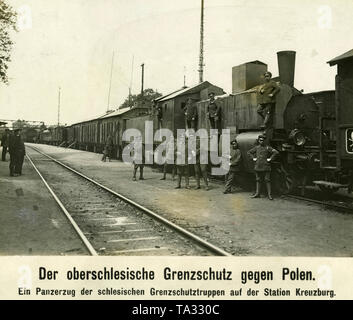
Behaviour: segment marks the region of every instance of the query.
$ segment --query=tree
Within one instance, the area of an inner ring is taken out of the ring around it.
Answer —
[[[17,14],[12,7],[7,4],[5,0],[0,0],[0,81],[1,81],[7,84],[8,82],[7,69],[8,71],[8,63],[11,61],[10,57],[10,53],[13,46],[13,43],[10,37],[10,31],[13,30],[17,31],[16,26],[17,18]]]
[[[149,88],[150,89],[145,89],[142,96],[140,92],[140,94],[136,95],[135,94],[127,97],[124,102],[120,105],[120,109],[124,108],[133,107],[134,105],[143,106],[141,105],[149,106],[151,105],[153,100],[161,96],[162,96],[162,94]]]

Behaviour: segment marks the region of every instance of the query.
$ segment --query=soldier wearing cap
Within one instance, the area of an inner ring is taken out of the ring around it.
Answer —
[[[10,131],[9,129],[5,129],[5,131],[2,137],[1,137],[2,155],[2,161],[6,161],[6,154],[8,150],[10,135]]]
[[[231,143],[231,148],[229,157],[230,161],[229,165],[230,165],[225,186],[225,189],[223,193],[226,194],[231,193],[231,189],[234,184],[235,183],[237,174],[241,171],[241,167],[242,159],[241,152],[238,146],[237,140],[235,138]]]
[[[144,180],[143,173],[144,166],[145,160],[145,148],[143,143],[141,143],[141,138],[137,138],[136,140],[137,140],[134,144],[134,149],[133,172],[133,181],[136,181],[136,178],[137,170],[140,169],[140,173],[139,180]],[[139,153],[141,153],[141,157],[138,156]],[[140,160],[137,159],[140,158]]]
[[[21,133],[21,129],[14,129],[14,134],[9,140],[10,165],[9,166],[10,172],[10,176],[15,176],[22,175],[22,167],[24,159],[25,153],[25,146],[20,134]]]
[[[270,175],[271,171],[271,162],[279,152],[275,149],[265,144],[265,135],[259,135],[258,139],[258,143],[256,146],[249,150],[247,154],[252,158],[255,163],[256,186],[256,190],[255,194],[250,197],[255,198],[260,198],[260,193],[261,181],[264,180],[266,184],[267,192],[269,200],[273,200],[272,196],[271,187]]]
[[[197,108],[195,104],[192,99],[193,98],[188,98],[185,106],[184,111],[186,122],[186,129],[194,129],[196,132],[197,122],[197,116],[198,116],[197,112]]]
[[[214,92],[210,92],[208,96],[209,96],[209,100],[207,106],[206,112],[210,122],[210,125],[211,129],[218,129],[219,122],[221,115],[221,107],[219,102],[215,100],[215,96]]]
[[[271,72],[267,72],[264,74],[265,82],[261,87],[259,92],[261,96],[261,102],[257,110],[258,113],[264,120],[262,127],[269,128],[272,123],[272,120],[275,107],[275,98],[280,89],[276,82],[272,80],[272,76]]]
[[[203,146],[200,137],[196,137],[196,144],[195,149],[197,150],[192,150],[193,155],[195,156],[195,160],[196,160],[194,165],[195,175],[197,185],[196,185],[195,189],[200,189],[200,177],[202,176],[205,186],[205,190],[208,191],[209,189],[208,181],[207,164],[201,163],[201,156],[203,151]]]
[[[189,184],[189,161],[188,146],[187,137],[184,136],[186,135],[180,135],[178,138],[177,144],[175,144],[175,158],[177,170],[177,184],[176,189],[180,189],[181,188],[181,184],[182,176],[186,177],[185,178],[186,189],[190,189]],[[185,158],[183,160],[181,156],[183,152],[185,154]],[[178,160],[178,156],[180,157],[179,162]]]
[[[176,139],[171,138],[168,142],[166,148],[166,158],[165,162],[163,166],[163,177],[159,180],[166,180],[166,176],[168,167],[171,166],[172,168],[172,180],[174,181],[176,173],[176,168],[174,156],[174,148],[176,144]]]

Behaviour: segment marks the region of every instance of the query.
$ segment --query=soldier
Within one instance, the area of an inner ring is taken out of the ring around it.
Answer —
[[[142,146],[141,150],[134,150],[134,156],[133,167],[134,165],[133,172],[133,181],[136,181],[136,174],[139,167],[140,170],[140,175],[139,180],[144,180],[143,173],[144,166],[145,160],[145,148],[143,143],[142,142]],[[142,161],[141,163],[137,163],[137,161],[135,161],[137,157],[137,152],[141,152],[142,154]]]
[[[207,192],[209,190],[208,181],[207,164],[201,164],[201,155],[202,151],[203,151],[201,142],[199,137],[197,137],[196,144],[196,152],[195,150],[196,163],[194,164],[195,176],[197,184],[198,185],[194,188],[196,189],[200,189],[200,176],[202,175],[205,184],[205,188]]]
[[[107,157],[109,158],[109,162],[111,161],[114,145],[112,136],[110,135],[108,135],[106,143],[104,148],[103,153],[102,161],[105,162]]]
[[[158,105],[158,104],[154,99],[153,104],[153,108],[156,109],[158,123],[158,127],[161,128],[162,128],[163,114],[163,110],[161,105]]]
[[[170,139],[168,143],[167,144],[166,156],[166,160],[163,166],[163,177],[159,180],[166,180],[166,176],[168,167],[171,166],[172,166],[172,178],[173,182],[175,180],[176,168],[174,156],[174,150],[176,143],[177,140],[175,139]]]
[[[181,154],[182,153],[181,149],[185,151],[185,162],[183,163],[178,163],[176,162],[177,170],[177,176],[178,174],[177,180],[177,184],[176,189],[180,189],[181,188],[181,184],[182,176],[185,176],[186,189],[190,189],[189,184],[189,175],[188,154],[188,147],[187,138],[183,135],[179,137],[179,139],[178,144],[175,144],[175,155],[176,153],[175,160],[176,161],[177,161],[177,156]],[[179,146],[179,151],[178,149]]]
[[[272,75],[271,72],[267,72],[264,74],[265,80],[265,84],[263,84],[260,90],[260,94],[262,95],[262,101],[259,105],[257,112],[264,120],[262,127],[267,129],[272,124],[272,120],[275,107],[275,97],[280,90],[280,89],[276,82],[271,79]]]
[[[208,96],[209,96],[209,101],[207,105],[207,111],[206,109],[207,115],[208,119],[209,117],[210,125],[211,129],[218,129],[218,126],[221,115],[221,108],[220,103],[215,100],[215,96],[214,92],[210,92]]]
[[[5,131],[1,139],[2,153],[2,161],[6,161],[6,154],[8,150],[9,144],[10,135],[10,131],[9,129],[5,129]]]
[[[15,176],[22,175],[22,167],[24,159],[25,153],[25,146],[20,134],[21,133],[21,129],[15,129],[14,131],[14,135],[10,138],[9,143],[10,163],[9,167],[10,171],[10,176]]]
[[[234,184],[236,180],[236,176],[240,171],[241,163],[242,159],[241,152],[238,146],[237,140],[236,139],[231,142],[230,158],[230,166],[229,171],[227,175],[227,178],[224,192],[222,193],[226,194],[231,193],[231,189]]]
[[[250,197],[253,198],[260,198],[260,193],[261,181],[265,180],[267,191],[268,196],[269,200],[273,200],[271,192],[271,183],[270,179],[271,167],[271,162],[279,152],[275,149],[269,146],[265,146],[265,136],[259,134],[258,141],[258,145],[249,150],[247,154],[252,158],[255,163],[256,186],[256,190],[255,194]]]
[[[197,122],[197,116],[198,116],[197,112],[197,108],[195,104],[193,102],[192,98],[188,98],[186,102],[186,104],[184,108],[184,112],[186,121],[186,129],[194,129],[196,132]]]

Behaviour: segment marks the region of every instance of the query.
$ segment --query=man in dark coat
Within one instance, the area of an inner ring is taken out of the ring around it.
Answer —
[[[188,98],[185,106],[184,111],[186,122],[186,129],[194,129],[196,132],[197,122],[197,116],[198,116],[197,112],[197,108],[195,104],[192,99],[193,98]]]
[[[209,118],[210,124],[211,129],[218,129],[220,117],[221,117],[221,107],[219,102],[215,100],[215,96],[214,92],[210,92],[208,96],[209,96],[209,100],[207,106],[206,113],[207,111],[207,117]]]
[[[202,146],[201,140],[198,136],[196,139],[196,149],[195,154],[196,162],[194,165],[195,174],[196,182],[197,184],[195,189],[200,189],[200,177],[202,176],[205,186],[205,190],[207,191],[209,190],[208,181],[207,164],[205,164],[201,163],[201,155],[204,150],[203,151]]]
[[[260,90],[260,100],[261,102],[257,110],[258,113],[264,120],[262,127],[266,128],[266,129],[270,127],[272,123],[272,120],[276,102],[275,97],[280,90],[280,89],[276,82],[271,79],[272,75],[271,72],[267,72],[264,74],[265,82],[262,86]]]
[[[1,139],[2,153],[2,161],[6,161],[6,154],[8,150],[9,144],[10,135],[10,131],[9,129],[5,129],[5,131]]]
[[[183,135],[182,135],[178,137],[177,145],[176,143],[175,146],[175,157],[174,157],[177,168],[177,184],[176,189],[180,189],[181,188],[181,184],[182,176],[186,177],[185,178],[186,189],[190,189],[189,184],[189,162],[188,145],[187,138]],[[185,157],[184,162],[178,163],[177,158],[177,157],[181,155],[184,150],[185,154]]]
[[[260,198],[260,193],[261,181],[264,180],[266,184],[267,191],[269,200],[273,200],[271,190],[271,183],[270,179],[271,167],[271,162],[279,152],[273,148],[269,146],[265,145],[265,136],[261,135],[258,138],[258,145],[257,145],[248,151],[248,155],[252,158],[255,163],[256,186],[256,190],[255,194],[250,197],[255,198]]]
[[[241,152],[238,146],[237,140],[233,140],[231,143],[229,170],[227,177],[224,193],[225,194],[231,193],[231,189],[234,184],[235,183],[237,174],[241,171],[241,165],[242,159]]]
[[[24,143],[20,134],[22,130],[18,129],[14,129],[14,135],[10,137],[9,143],[10,163],[9,167],[10,171],[10,176],[15,176],[22,175],[22,167],[24,159],[25,153],[25,148]]]

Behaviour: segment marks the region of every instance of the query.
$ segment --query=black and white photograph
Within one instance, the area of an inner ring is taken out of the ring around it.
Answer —
[[[353,2],[346,0],[283,1],[237,0],[0,0],[0,258],[17,266],[17,258],[33,259],[32,274],[40,280],[55,280],[55,273],[40,265],[41,261],[69,261],[75,270],[75,261],[91,256],[108,266],[129,261],[124,268],[127,278],[135,263],[147,269],[159,263],[165,280],[191,280],[182,267],[192,268],[191,257],[207,270],[199,280],[219,280],[218,287],[227,279],[227,267],[213,269],[207,263],[221,265],[220,261],[245,263],[245,273],[228,279],[244,286],[252,282],[256,286],[263,280],[310,281],[324,299],[335,297],[331,287],[318,282],[317,270],[330,272],[330,263],[315,266],[313,270],[295,266],[296,259],[328,259],[342,271],[352,264],[353,248],[353,41],[350,33],[353,28]],[[284,281],[280,290],[260,298],[303,298],[295,289],[286,290]],[[281,266],[279,275],[262,266],[262,260],[267,262],[289,261]],[[34,288],[20,291],[34,299],[49,298]],[[259,294],[246,294],[245,286],[239,297],[259,299]],[[333,281],[336,292],[345,281]],[[339,258],[345,258],[348,264],[339,266]],[[1,269],[0,278],[6,279],[7,273]],[[191,299],[187,294],[172,299]],[[96,262],[86,262],[91,271]],[[175,261],[176,269],[167,261]],[[344,299],[353,298],[345,293]],[[337,272],[330,276],[343,276]]]

